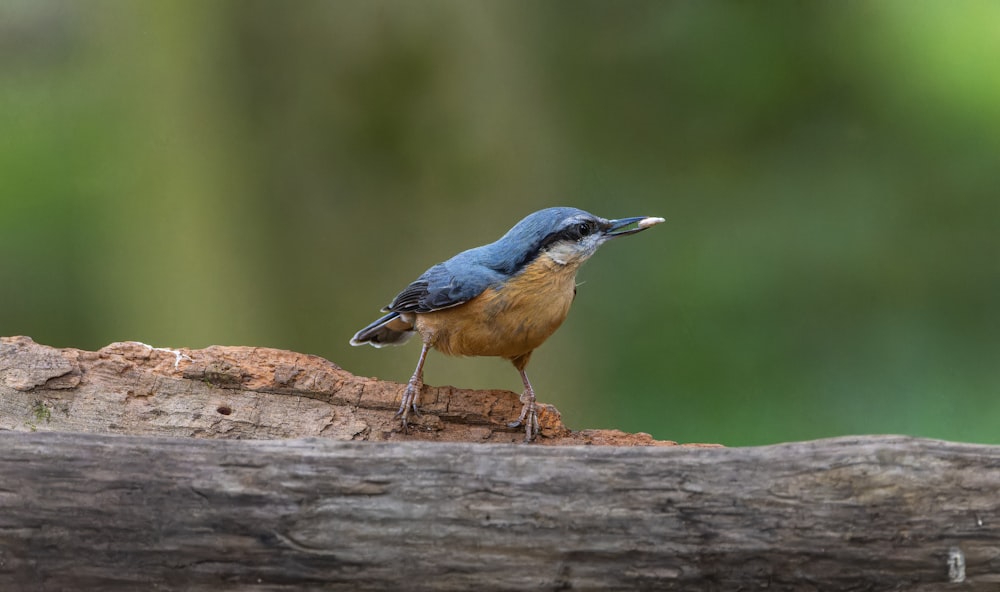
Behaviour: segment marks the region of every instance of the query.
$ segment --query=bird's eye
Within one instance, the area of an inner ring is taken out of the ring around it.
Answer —
[[[588,236],[592,231],[591,225],[587,222],[579,223],[577,230],[580,236],[583,237]]]

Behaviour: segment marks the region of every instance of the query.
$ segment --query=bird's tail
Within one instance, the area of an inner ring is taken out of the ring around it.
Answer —
[[[413,323],[404,319],[399,312],[392,312],[370,324],[356,333],[350,341],[350,344],[355,346],[369,344],[375,347],[383,347],[389,345],[401,345],[407,342],[415,332]]]

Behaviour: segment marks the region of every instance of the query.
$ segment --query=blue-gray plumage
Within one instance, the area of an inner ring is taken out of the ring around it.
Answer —
[[[465,251],[429,269],[397,295],[382,311],[390,313],[357,332],[351,341],[352,345],[370,344],[377,347],[403,344],[416,332],[422,335],[423,347],[417,367],[407,386],[399,412],[405,429],[410,408],[417,413],[416,404],[422,382],[422,368],[428,350],[433,347],[447,354],[500,356],[511,360],[520,373],[525,387],[521,417],[510,426],[525,425],[527,440],[532,440],[538,429],[534,394],[524,370],[533,350],[558,328],[565,317],[576,291],[575,277],[578,267],[609,239],[638,232],[661,222],[662,218],[637,217],[618,220],[607,220],[575,208],[557,207],[534,212],[519,222],[497,241]]]

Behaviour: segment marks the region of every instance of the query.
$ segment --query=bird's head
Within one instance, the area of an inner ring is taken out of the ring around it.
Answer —
[[[544,253],[558,264],[578,266],[592,256],[602,244],[616,237],[631,235],[663,222],[664,218],[648,217],[633,217],[614,220],[605,219],[576,208],[554,207],[534,212],[515,225],[501,240],[510,246],[521,250],[524,262],[532,260]]]

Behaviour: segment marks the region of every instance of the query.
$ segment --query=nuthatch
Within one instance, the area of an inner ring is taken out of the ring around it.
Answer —
[[[420,333],[423,345],[416,368],[406,387],[397,414],[405,431],[410,410],[418,414],[417,403],[423,383],[423,367],[427,353],[432,347],[445,354],[467,356],[497,356],[510,360],[520,374],[525,390],[521,396],[522,410],[517,420],[508,424],[510,428],[525,427],[526,441],[531,441],[539,430],[533,389],[524,370],[532,354],[565,320],[576,293],[576,274],[581,264],[594,254],[601,245],[613,238],[633,234],[662,222],[663,218],[641,217],[607,220],[575,208],[555,207],[531,213],[493,243],[468,250],[430,268],[395,297],[382,311],[389,313],[356,333],[350,341],[352,345],[370,344],[376,347],[404,344],[415,333]]]

